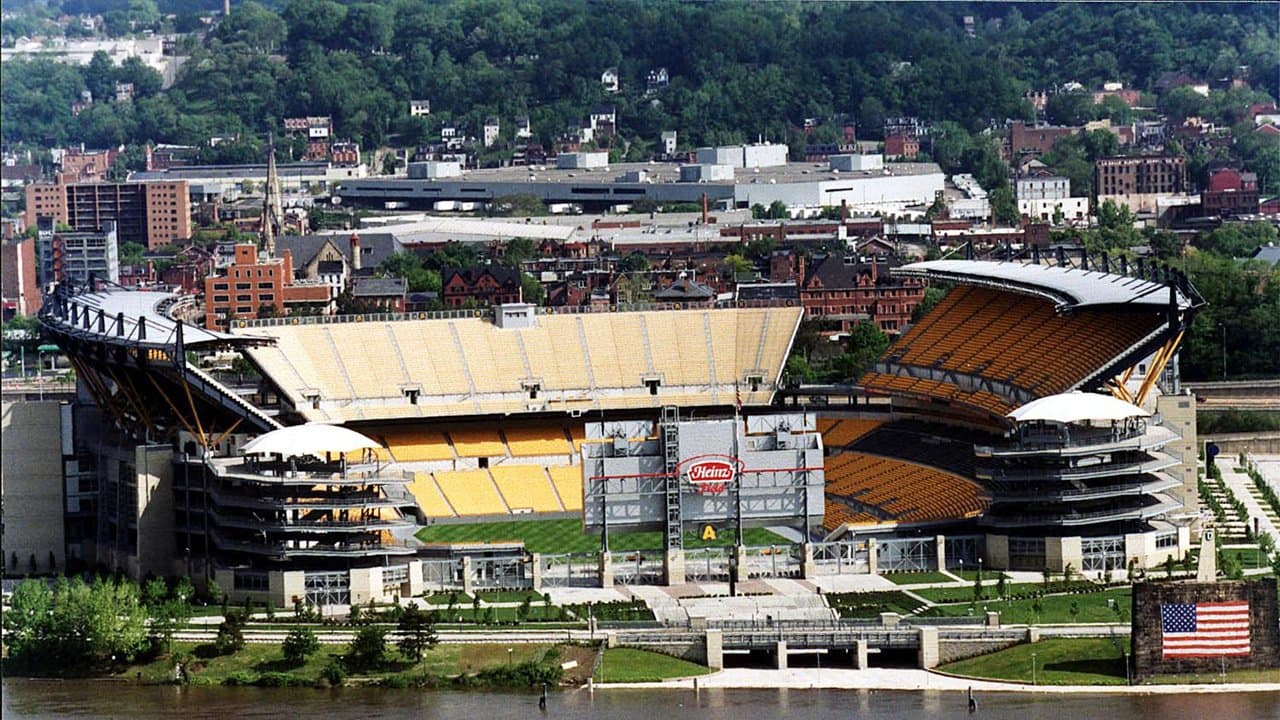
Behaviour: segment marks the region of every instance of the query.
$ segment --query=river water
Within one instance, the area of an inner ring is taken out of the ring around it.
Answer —
[[[319,717],[328,720],[373,720],[377,718],[462,718],[466,720],[584,720],[602,718],[625,720],[746,720],[784,718],[811,718],[815,720],[866,718],[906,720],[974,717],[986,720],[1064,720],[1074,718],[1185,720],[1274,720],[1280,717],[1280,693],[1222,693],[1179,695],[1034,695],[1011,693],[980,693],[977,714],[969,715],[965,693],[940,691],[906,692],[840,690],[612,690],[552,692],[545,714],[538,710],[538,695],[528,694],[344,688],[330,690],[147,686],[108,681],[50,681],[7,678],[3,682],[3,717],[8,720],[19,718],[164,718],[236,720],[263,718]]]

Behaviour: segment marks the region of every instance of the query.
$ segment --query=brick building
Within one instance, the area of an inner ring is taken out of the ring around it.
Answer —
[[[920,142],[915,136],[904,134],[893,134],[885,137],[884,156],[889,157],[912,159],[919,155],[921,148]]]
[[[26,239],[18,242],[6,243],[0,247],[0,304],[3,310],[3,320],[7,322],[15,316],[32,316],[39,311],[41,304],[41,291],[37,280],[36,239]]]
[[[1208,187],[1202,195],[1202,205],[1205,213],[1223,216],[1232,216],[1246,214],[1257,214],[1259,210],[1259,194],[1256,174],[1228,167],[1222,167],[1210,171]]]
[[[189,189],[186,181],[125,183],[63,183],[60,177],[59,182],[30,184],[25,189],[26,210],[24,219],[28,225],[35,225],[37,216],[49,217],[78,231],[97,231],[109,220],[116,223],[119,242],[137,242],[152,250],[191,237],[191,219]]]
[[[327,284],[317,281],[295,281],[292,254],[286,249],[280,258],[259,258],[257,247],[251,244],[235,245],[235,256],[225,275],[206,278],[204,287],[206,312],[205,327],[212,329],[225,329],[232,318],[249,319],[298,313],[323,314],[332,310],[331,292]]]
[[[1112,157],[1098,158],[1095,162],[1095,189],[1099,204],[1110,199],[1120,205],[1127,206],[1132,212],[1152,212],[1156,210],[1157,197],[1184,194],[1188,188],[1185,156],[1146,155],[1142,156]]]
[[[1073,136],[1081,132],[1081,128],[1077,127],[1055,126],[1028,126],[1022,121],[1013,121],[1010,126],[1010,142],[1009,146],[1011,158],[1016,160],[1026,156],[1033,156],[1038,157],[1046,154],[1059,139]]]
[[[461,307],[470,300],[480,305],[492,305],[523,302],[520,272],[500,266],[478,267],[446,270],[442,279],[442,296],[445,307],[454,308]]]
[[[885,332],[896,333],[910,321],[916,307],[924,298],[925,282],[917,278],[894,278],[889,274],[890,262],[884,258],[863,259],[831,255],[815,259],[812,266],[806,270],[803,256],[794,256],[794,275],[787,272],[785,259],[776,255],[771,260],[771,282],[786,282],[789,277],[803,277],[800,287],[800,296],[807,318],[823,317],[838,321],[842,331],[847,332],[860,321],[869,320]]]

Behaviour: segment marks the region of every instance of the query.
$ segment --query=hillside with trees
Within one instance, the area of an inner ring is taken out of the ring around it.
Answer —
[[[196,25],[206,33],[182,38],[180,52],[190,54],[173,87],[161,93],[159,77],[142,65],[69,67],[42,60],[4,62],[0,132],[5,141],[41,145],[83,142],[91,146],[152,143],[200,144],[213,135],[263,136],[291,115],[332,115],[337,135],[370,148],[391,144],[407,147],[433,137],[444,120],[463,121],[477,129],[486,116],[529,115],[536,140],[548,143],[600,101],[617,105],[621,143],[637,157],[646,157],[662,130],[676,129],[690,146],[752,140],[795,141],[805,118],[851,117],[862,139],[877,139],[885,117],[907,115],[953,123],[952,137],[978,133],[995,121],[1033,117],[1023,92],[1077,81],[1088,88],[1113,79],[1149,92],[1162,72],[1181,71],[1202,79],[1230,75],[1246,65],[1253,90],[1235,90],[1206,107],[1215,121],[1232,123],[1249,101],[1277,93],[1280,53],[1275,13],[1265,5],[1123,4],[1010,5],[975,3],[688,3],[665,0],[598,5],[566,0],[478,0],[354,2],[299,0],[265,5],[248,0],[209,28],[190,19],[213,3],[156,3],[149,0],[31,0],[6,4],[4,43],[44,30],[58,13],[103,13],[106,33],[178,30]],[[70,106],[87,89],[98,99],[116,81],[134,82],[138,95],[132,103],[100,102],[75,117]],[[646,94],[645,74],[661,66],[671,74],[669,87]],[[610,66],[619,71],[621,91],[610,96],[598,80]],[[409,117],[408,101],[429,98],[433,112],[428,117]],[[832,141],[839,130],[830,122],[816,129],[814,141]],[[1054,107],[1063,120],[1072,114],[1121,111]],[[962,20],[975,17],[974,37],[967,36]]]

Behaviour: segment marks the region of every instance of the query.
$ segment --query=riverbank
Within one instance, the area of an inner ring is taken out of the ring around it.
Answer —
[[[927,690],[988,692],[1050,694],[1101,694],[1156,695],[1199,693],[1280,693],[1280,683],[1174,684],[1123,686],[1077,685],[1036,685],[979,680],[914,669],[882,668],[855,669],[801,668],[784,670],[732,668],[696,678],[688,678],[659,682],[597,684],[596,689],[667,689],[676,690],[713,689],[825,689],[888,691],[923,691]]]

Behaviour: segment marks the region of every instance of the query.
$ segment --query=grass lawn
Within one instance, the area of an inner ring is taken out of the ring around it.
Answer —
[[[849,593],[825,593],[827,604],[842,618],[877,618],[881,612],[892,612],[904,615],[910,614],[920,608],[922,604],[917,600],[900,591],[883,591],[879,592]]]
[[[1041,612],[1037,615],[1034,610],[1035,600],[991,600],[978,603],[965,602],[960,604],[935,606],[922,612],[922,616],[939,617],[978,616],[987,611],[999,611],[1002,624],[1056,624],[1079,623],[1128,622],[1131,603],[1131,590],[1127,587],[1097,593],[1065,595],[1051,595],[1040,598]],[[1121,613],[1114,611],[1108,601],[1114,600]],[[1073,616],[1070,610],[1074,602],[1079,612]]]
[[[613,648],[605,651],[604,659],[599,672],[601,682],[610,683],[637,682],[654,682],[672,678],[686,677],[709,674],[711,670],[704,666],[659,653],[629,648]]]
[[[423,528],[417,534],[418,539],[426,543],[523,541],[528,552],[547,554],[576,553],[595,553],[600,549],[599,534],[583,534],[581,521],[570,519],[451,524],[438,524]],[[610,533],[610,547],[615,551],[658,549],[662,548],[662,532],[638,532],[634,533]],[[744,531],[744,541],[749,545],[789,544],[786,539],[764,528],[752,528]],[[685,547],[730,546],[734,541],[734,532],[720,532],[716,541],[708,542],[701,540],[697,532],[686,533]]]
[[[951,573],[962,578],[966,581],[972,583],[978,575],[978,570],[950,570]],[[985,570],[981,574],[984,582],[997,580],[1004,575],[998,571]]]
[[[519,603],[527,599],[534,603],[540,602],[544,599],[542,594],[532,590],[520,590],[516,591],[498,590],[481,590],[476,592],[482,601],[490,603],[503,603],[514,602]]]
[[[1124,685],[1126,681],[1123,653],[1129,648],[1127,639],[1088,638],[1090,639],[1049,639],[1033,644],[1022,644],[990,654],[945,665],[940,668],[944,672],[978,678],[1032,683],[1032,654],[1035,654],[1035,680],[1038,684],[1053,685]]]
[[[950,603],[969,602],[973,600],[973,586],[971,580],[969,585],[946,588],[930,588],[911,591],[935,603]],[[1006,597],[1019,595],[1045,592],[1045,586],[1038,583],[1006,583],[1005,593]],[[998,593],[996,584],[983,585],[983,591],[988,601],[993,601]]]
[[[948,575],[940,572],[904,572],[902,573],[882,573],[883,577],[898,585],[904,585],[930,583],[952,583],[957,581]]]

